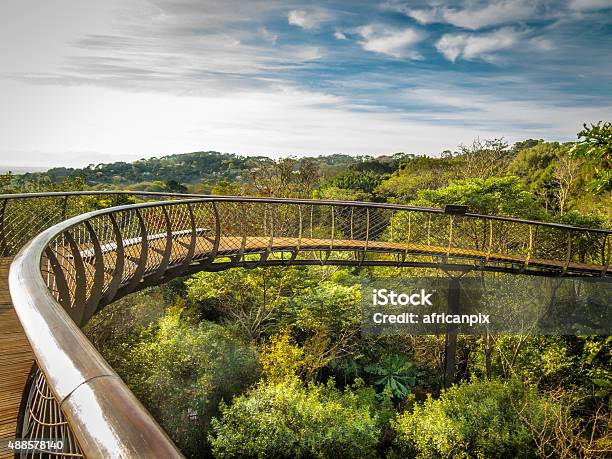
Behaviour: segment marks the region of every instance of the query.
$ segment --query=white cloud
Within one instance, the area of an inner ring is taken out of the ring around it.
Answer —
[[[509,133],[509,140],[519,140],[526,137],[573,140],[575,131],[579,128],[580,120],[603,119],[612,112],[609,107],[596,107],[588,102],[572,107],[556,103],[552,97],[548,100],[522,99],[518,94],[512,101],[500,95],[448,85],[442,85],[434,89],[422,87],[404,91],[397,96],[404,97],[409,101],[429,107],[429,113],[423,113],[423,117],[427,116],[432,120],[443,120],[447,123],[470,121],[474,126],[485,127],[490,131]]]
[[[469,142],[475,137],[488,138],[503,135],[512,141],[529,137],[561,140],[574,138],[582,120],[609,119],[612,114],[610,106],[596,106],[586,103],[579,106],[555,105],[553,96],[547,102],[538,100],[511,100],[479,90],[466,90],[454,85],[436,85],[397,93],[395,97],[405,97],[428,108],[427,112],[354,111],[345,107],[353,100],[289,87],[280,87],[273,91],[244,94],[229,93],[212,97],[178,96],[156,93],[140,94],[89,86],[27,86],[22,83],[8,82],[3,99],[11,109],[6,116],[0,110],[0,165],[63,165],[82,166],[89,163],[122,159],[128,160],[188,151],[215,150],[250,155],[311,155],[337,153],[362,154],[390,153],[400,151],[431,154]],[[67,99],[71,101],[69,110],[58,110]]]
[[[555,43],[551,40],[547,38],[543,37],[535,37],[529,40],[529,46],[536,50],[545,52],[550,51],[556,48]]]
[[[251,0],[247,3],[228,0],[222,5],[216,2],[185,1],[183,7],[179,8],[168,0],[156,0],[159,10],[149,5],[154,11],[137,10],[133,3],[110,23],[98,28],[91,26],[85,31],[78,30],[66,39],[63,48],[45,56],[34,53],[25,45],[29,37],[39,37],[32,31],[52,13],[62,15],[66,11],[54,12],[52,6],[44,10],[33,9],[36,14],[18,38],[19,44],[24,43],[23,64],[10,57],[0,63],[0,74],[39,84],[89,84],[135,91],[154,91],[195,94],[215,94],[221,91],[244,91],[269,85],[284,78],[273,74],[279,70],[289,71],[321,57],[323,49],[304,43],[279,41],[275,29],[264,26],[264,17],[275,15],[282,18],[287,12],[286,7],[262,3],[262,0]],[[0,22],[24,22],[7,20],[0,4]],[[42,42],[37,38],[31,49],[38,49]],[[61,0],[66,2],[65,9],[70,11],[69,0]],[[0,27],[0,37],[4,37],[4,27]]]
[[[429,9],[413,9],[404,7],[400,9],[410,17],[423,24],[438,22],[447,23],[459,27],[475,30],[492,26],[534,18],[537,7],[537,2],[526,0],[498,0],[492,2],[470,1],[465,2],[463,7],[437,7]],[[598,1],[596,0],[581,0],[585,1]]]
[[[536,10],[536,3],[532,1],[503,0],[485,4],[487,5],[478,4],[462,9],[445,9],[443,13],[444,17],[449,24],[474,30],[486,27],[529,19],[533,17]]]
[[[383,54],[398,58],[420,59],[421,55],[412,49],[415,44],[422,40],[422,34],[412,28],[396,29],[378,25],[366,25],[356,29],[356,31],[363,39],[358,43],[366,50]]]
[[[310,11],[302,10],[291,10],[288,15],[288,24],[296,26],[308,30],[315,29],[322,23],[330,19],[329,13],[321,10],[314,10]]]
[[[428,10],[424,9],[408,9],[404,11],[406,14],[414,19],[418,22],[422,24],[428,24],[434,22],[439,22],[442,16],[439,9],[432,9]]]
[[[469,60],[481,59],[487,61],[495,61],[494,52],[511,48],[519,41],[520,35],[517,31],[511,28],[503,28],[493,32],[479,35],[462,33],[456,34],[444,34],[436,44],[437,50],[441,53],[449,60],[455,62],[458,58]]]
[[[354,112],[343,105],[351,102],[335,96],[288,87],[279,87],[274,91],[243,94],[229,93],[214,97],[178,96],[157,93],[139,94],[88,86],[30,86],[27,92],[17,91],[23,83],[11,83],[8,89],[13,96],[7,101],[12,109],[9,117],[0,112],[0,165],[74,165],[85,165],[91,162],[138,158],[190,151],[215,150],[250,155],[286,156],[290,154],[309,155],[340,153],[358,154],[389,153],[408,150],[417,153],[432,153],[470,141],[474,136],[489,137],[493,134],[483,129],[444,126],[444,136],[440,136],[441,126],[434,122],[409,119],[399,113],[366,111]],[[67,100],[71,101],[70,110],[57,111],[57,107]],[[100,153],[75,154],[88,151]]]
[[[35,0],[21,0],[31,6],[20,10],[0,4],[0,35],[16,46],[0,64],[0,72],[7,76],[0,85],[0,99],[8,109],[0,111],[0,164],[85,164],[92,159],[102,161],[210,149],[249,154],[381,153],[401,150],[429,154],[481,137],[573,139],[582,121],[612,119],[612,103],[602,88],[610,69],[602,35],[579,35],[577,31],[601,26],[607,12],[591,12],[609,3],[595,0],[540,0],[535,18],[597,21],[575,27],[501,26],[501,31],[455,30],[438,43],[438,50],[450,59],[494,59],[496,52],[511,50],[515,65],[501,72],[481,73],[476,67],[447,69],[438,62],[394,69],[375,59],[352,72],[336,73],[332,58],[311,66],[311,61],[326,53],[327,43],[314,46],[304,39],[301,27],[325,26],[329,40],[335,31],[379,56],[416,57],[420,38],[418,30],[385,27],[353,5],[328,10],[313,6],[287,7],[287,3],[267,0],[225,0],[221,2],[194,0],[85,1],[77,10],[70,0],[58,0],[48,7]],[[431,0],[438,6],[414,13],[420,22],[452,21],[465,27],[492,27],[490,9],[475,0]],[[277,20],[286,21],[291,8],[305,11],[300,24],[274,45]],[[346,62],[363,64],[363,50],[341,47]],[[521,20],[521,14],[507,10],[501,20]],[[108,8],[109,2],[116,2],[121,14],[115,17]],[[526,54],[554,47],[554,51],[538,57]],[[477,18],[463,18],[464,9],[473,12]],[[304,67],[314,71],[304,82]],[[373,23],[357,31],[351,25]]]
[[[334,37],[339,40],[346,40],[347,38],[347,36],[341,31],[337,31],[334,33]]]
[[[296,59],[300,62],[306,62],[316,60],[322,58],[323,54],[319,48],[313,47],[305,47],[296,50],[294,55]]]
[[[612,0],[572,0],[570,3],[570,8],[577,11],[582,11],[603,9],[612,7]]]
[[[278,39],[278,34],[274,33],[270,31],[265,27],[260,27],[258,30],[261,35],[263,39],[275,45]]]

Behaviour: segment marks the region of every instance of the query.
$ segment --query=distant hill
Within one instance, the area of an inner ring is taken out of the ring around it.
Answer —
[[[38,172],[43,172],[47,170],[47,168],[41,167],[22,167],[8,166],[4,166],[0,165],[0,174],[6,174],[10,173],[15,174],[20,174]]]
[[[82,177],[89,186],[104,185],[122,186],[143,183],[175,181],[182,184],[213,183],[222,180],[241,181],[252,167],[263,167],[273,161],[264,156],[248,157],[211,151],[167,155],[159,158],[142,159],[132,162],[118,162],[103,164],[91,164],[84,168],[74,168],[56,167],[44,172],[30,172],[20,175],[19,180],[23,182],[36,181],[44,177],[49,179],[54,183],[58,183],[67,178]],[[311,161],[318,165],[320,173],[323,177],[330,177],[341,171],[351,167],[368,169],[371,165],[377,169],[381,168],[381,163],[387,163],[389,172],[396,168],[399,155],[380,157],[375,160],[368,156],[355,156],[336,154],[298,159],[298,168],[307,161]]]
[[[245,171],[247,160],[259,161],[267,158],[246,158],[231,154],[212,152],[192,152],[194,153],[176,154],[155,158],[143,159],[129,163],[123,162],[92,164],[83,168],[72,168],[58,167],[50,169],[44,173],[53,182],[59,182],[68,177],[82,177],[90,185],[106,184],[121,185],[145,182],[174,180],[181,183],[196,183],[204,180],[235,179]],[[32,173],[21,176],[24,181],[36,180],[42,174]]]

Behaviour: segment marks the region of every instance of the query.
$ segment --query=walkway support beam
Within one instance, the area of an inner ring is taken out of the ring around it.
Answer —
[[[456,367],[457,335],[457,325],[450,323],[446,325],[445,348],[444,371],[444,387],[448,388],[455,383]],[[447,308],[447,313],[453,315],[460,314],[460,294],[461,290],[460,283],[460,278],[449,276],[448,281]]]

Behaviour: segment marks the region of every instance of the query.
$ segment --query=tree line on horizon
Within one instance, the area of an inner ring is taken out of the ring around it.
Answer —
[[[239,190],[246,194],[261,194],[262,190],[253,189],[254,179],[271,172],[277,175],[287,174],[301,176],[309,175],[309,189],[314,189],[318,183],[337,188],[364,191],[369,194],[368,198],[401,200],[414,199],[419,189],[439,188],[454,180],[509,175],[515,176],[548,208],[555,205],[562,214],[569,202],[583,192],[601,195],[612,189],[612,163],[610,150],[611,122],[599,122],[583,128],[578,134],[579,141],[562,143],[533,139],[517,142],[511,146],[502,138],[484,140],[476,139],[471,145],[462,145],[454,152],[446,150],[437,156],[416,155],[403,152],[375,157],[366,155],[358,156],[339,154],[297,158],[291,157],[275,160],[262,156],[249,157],[211,151],[176,154],[156,158],[142,159],[131,163],[123,162],[91,164],[83,168],[52,168],[45,172],[33,172],[16,175],[4,174],[0,184],[5,191],[12,189],[58,188],[127,189],[131,190],[206,193],[220,192],[225,185],[228,192]],[[263,190],[267,195],[286,193],[286,190]],[[375,181],[386,182],[375,188],[371,186]],[[578,206],[583,208],[589,205],[581,201]]]

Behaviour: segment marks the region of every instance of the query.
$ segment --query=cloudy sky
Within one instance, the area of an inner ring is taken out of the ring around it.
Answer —
[[[244,0],[3,0],[0,4],[0,166],[82,165],[120,159],[127,160],[180,152],[210,150],[275,156],[334,153],[380,154],[400,151],[435,154],[476,138],[505,137],[510,141],[531,138],[573,140],[582,123],[612,118],[612,0],[380,1],[325,1],[307,2]]]

